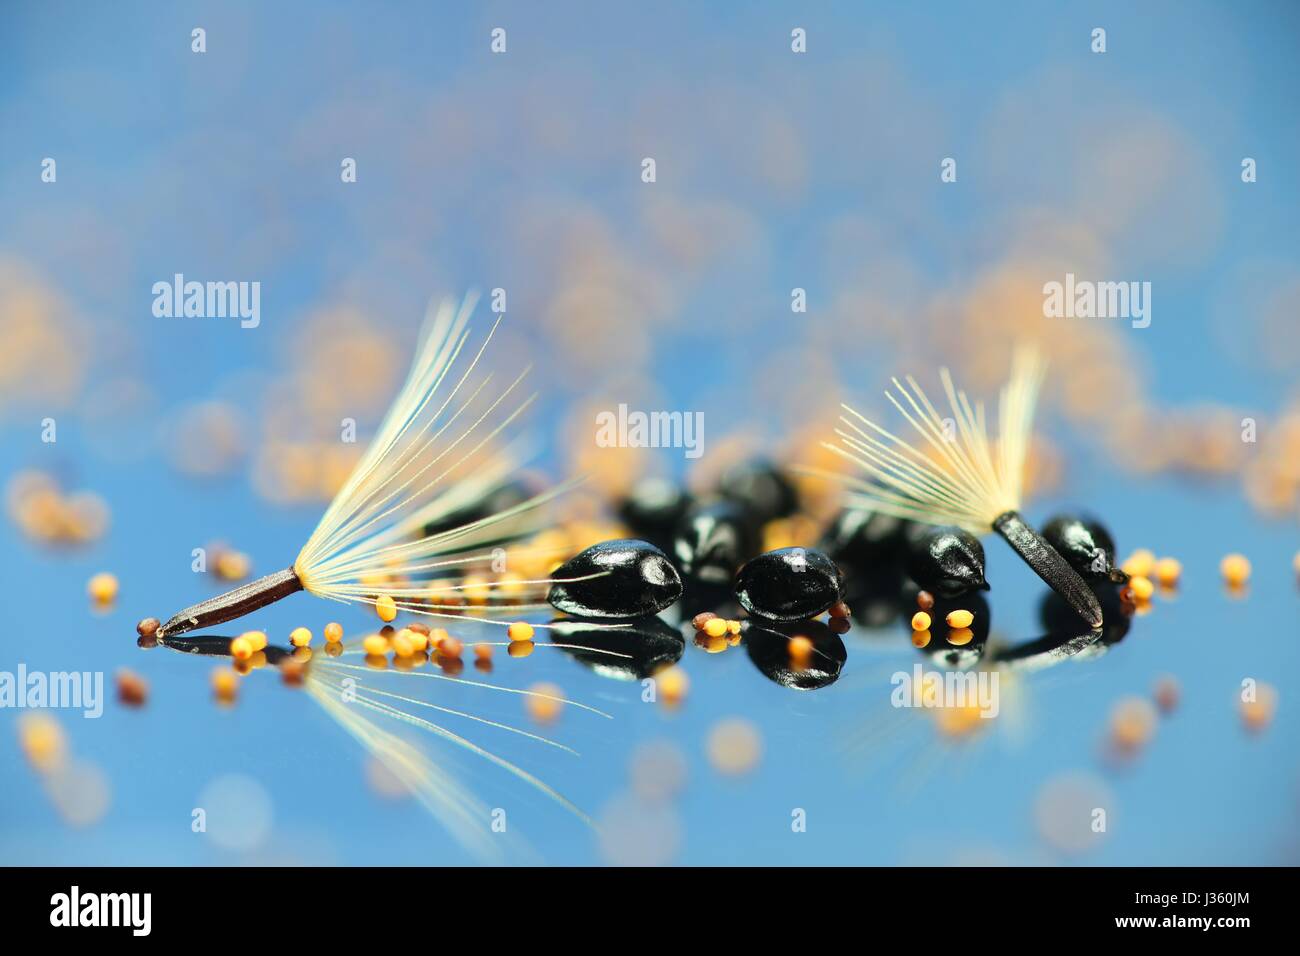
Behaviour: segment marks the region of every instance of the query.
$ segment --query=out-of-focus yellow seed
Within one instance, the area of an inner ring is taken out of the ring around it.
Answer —
[[[738,620],[727,620],[726,625],[726,632],[731,635],[739,635],[741,632],[741,622]]]
[[[1134,596],[1137,600],[1142,602],[1149,601],[1154,592],[1154,586],[1149,578],[1141,576],[1134,576],[1130,578],[1129,586]]]
[[[929,629],[932,623],[930,615],[923,611],[917,611],[913,616],[911,620],[911,626],[914,631],[924,631]]]
[[[1150,577],[1156,560],[1154,553],[1147,549],[1137,549],[1121,565],[1122,570],[1132,577]]]
[[[95,603],[102,605],[111,604],[119,594],[119,582],[115,575],[108,572],[100,572],[91,577],[87,585],[88,594]]]
[[[463,645],[461,641],[449,635],[440,642],[438,649],[439,654],[449,659],[460,659],[463,649]]]
[[[1246,728],[1253,732],[1261,731],[1271,723],[1277,706],[1278,693],[1271,685],[1264,683],[1257,683],[1252,697],[1241,701],[1241,715]]]
[[[1222,559],[1220,566],[1221,573],[1227,584],[1232,587],[1243,587],[1249,579],[1251,572],[1251,562],[1241,554],[1234,553],[1226,556]]]
[[[464,580],[461,593],[472,605],[486,605],[491,595],[490,583],[484,577],[477,575],[469,575]]]
[[[22,713],[18,723],[20,745],[29,763],[39,772],[50,772],[59,768],[65,760],[67,750],[66,739],[61,725],[52,715],[39,712]]]
[[[704,633],[710,637],[722,637],[727,633],[728,629],[727,621],[719,617],[715,617],[705,622],[704,629]]]
[[[508,638],[511,642],[522,641],[530,641],[533,637],[535,633],[534,627],[527,622],[519,621],[509,625],[507,632]]]
[[[474,645],[474,653],[477,660],[482,661],[490,661],[493,655],[493,647],[489,644],[482,643]]]
[[[689,680],[685,672],[679,666],[673,665],[657,672],[654,677],[659,699],[665,706],[674,707],[681,703],[684,699],[689,688]]]
[[[428,634],[411,628],[404,628],[400,633],[404,633],[418,654],[428,649],[429,644],[429,638]]]
[[[814,649],[813,643],[807,636],[797,635],[788,640],[788,651],[791,661],[800,665],[806,664],[811,659]]]
[[[1111,713],[1110,731],[1112,743],[1122,751],[1130,753],[1139,749],[1147,743],[1154,733],[1156,718],[1154,707],[1147,699],[1136,697],[1127,697],[1117,703]]]
[[[1170,557],[1160,558],[1155,564],[1153,572],[1156,580],[1160,585],[1169,588],[1175,587],[1178,583],[1182,572],[1182,565],[1177,559]]]
[[[923,648],[927,647],[931,639],[931,633],[927,630],[914,631],[912,635],[912,641],[915,647],[919,648]]]
[[[540,723],[552,723],[558,718],[563,708],[563,701],[558,699],[562,694],[562,690],[556,685],[549,683],[538,683],[529,688],[530,694],[525,699],[527,711],[531,718]]]
[[[136,673],[125,668],[121,668],[116,672],[115,677],[119,701],[127,706],[140,707],[146,703],[148,695],[148,683]]]
[[[726,650],[729,645],[725,636],[711,636],[704,632],[697,632],[695,639],[696,645],[700,647],[708,653],[713,654],[719,653]]]
[[[376,612],[380,619],[386,623],[392,622],[397,617],[397,608],[394,599],[389,595],[380,595],[376,602]]]
[[[265,649],[268,644],[268,638],[264,631],[248,631],[240,635],[249,641],[254,653]]]
[[[232,657],[239,661],[248,661],[256,651],[249,639],[242,635],[232,640],[230,646],[230,652]]]
[[[950,628],[962,629],[969,628],[975,618],[971,611],[963,609],[957,609],[948,613],[945,619]]]
[[[295,647],[307,647],[311,645],[312,635],[310,630],[305,627],[298,627],[291,631],[290,636],[290,643]]]
[[[236,581],[248,577],[251,571],[251,562],[247,555],[237,551],[223,551],[219,552],[214,563],[214,570],[217,576],[227,581]]]
[[[232,703],[236,696],[238,681],[236,673],[232,670],[227,668],[217,668],[212,673],[211,679],[214,693],[219,702],[226,703]]]
[[[415,653],[415,647],[414,643],[410,638],[410,632],[404,629],[392,637],[391,643],[394,653],[401,658],[407,658],[411,656]]]
[[[955,646],[964,646],[968,644],[973,640],[974,634],[971,628],[968,627],[952,628],[947,635],[947,639],[949,643]]]
[[[325,627],[323,632],[326,643],[338,643],[342,641],[344,634],[342,626],[336,622],[330,622]]]
[[[377,634],[372,634],[365,637],[362,642],[362,647],[366,655],[375,656],[381,656],[387,653],[389,646],[389,642],[387,638]]]
[[[433,628],[430,633],[430,644],[435,650],[441,647],[441,644],[450,637],[449,633],[443,628]]]
[[[508,655],[513,658],[524,658],[529,656],[533,652],[535,644],[531,641],[516,641],[509,644],[507,650]]]
[[[1153,695],[1156,703],[1161,712],[1168,714],[1177,708],[1181,695],[1179,683],[1175,678],[1169,675],[1162,675],[1156,682]]]

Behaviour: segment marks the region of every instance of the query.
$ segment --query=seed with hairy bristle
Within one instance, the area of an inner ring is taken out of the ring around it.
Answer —
[[[728,626],[727,621],[719,617],[714,617],[706,622],[704,628],[704,633],[710,637],[716,638],[724,636],[728,630]]]
[[[930,628],[932,621],[930,616],[927,612],[919,611],[912,616],[911,625],[913,631],[925,631]]]
[[[397,617],[397,608],[394,599],[389,595],[385,594],[378,597],[375,605],[377,614],[381,620],[387,623],[392,622]]]
[[[1241,587],[1245,585],[1251,575],[1251,562],[1241,554],[1234,553],[1226,556],[1222,559],[1220,566],[1221,573],[1229,587]]]
[[[365,637],[362,642],[362,647],[366,655],[371,656],[381,656],[387,653],[389,647],[389,643],[388,639],[378,634],[372,634]]]
[[[517,641],[509,643],[507,651],[508,655],[513,658],[524,658],[529,656],[533,652],[535,644],[531,641]]]
[[[212,674],[212,684],[215,696],[219,702],[227,704],[233,703],[236,697],[238,681],[236,673],[232,670],[227,668],[216,668]]]
[[[509,640],[513,642],[518,641],[527,641],[533,638],[535,631],[533,626],[527,622],[519,621],[509,625],[507,632]]]
[[[156,618],[143,618],[137,625],[137,632],[140,637],[148,639],[154,637],[160,625],[160,621]]]
[[[948,613],[945,619],[950,628],[960,629],[969,628],[974,619],[974,615],[971,611],[964,609],[957,609]]]
[[[123,668],[116,672],[115,679],[119,701],[127,706],[138,707],[145,705],[148,694],[148,684],[144,679],[134,672]]]
[[[1122,570],[1131,577],[1149,577],[1153,570],[1156,559],[1154,553],[1147,549],[1137,549],[1121,565]]]
[[[91,577],[87,586],[88,594],[95,603],[101,605],[111,604],[116,598],[119,592],[118,579],[113,574],[106,572],[100,572]]]
[[[691,622],[693,627],[698,631],[704,630],[708,622],[717,618],[719,616],[715,613],[710,611],[706,611],[698,614],[693,617]]]
[[[342,626],[336,622],[330,622],[325,627],[323,633],[327,644],[334,644],[339,643],[343,640],[344,632]]]
[[[1178,584],[1182,571],[1182,565],[1177,559],[1170,557],[1160,558],[1155,564],[1153,571],[1156,581],[1166,588],[1173,588]]]
[[[1149,601],[1154,592],[1154,586],[1148,578],[1141,576],[1134,576],[1130,578],[1129,587],[1136,601],[1141,602]]]
[[[290,643],[295,647],[301,648],[310,646],[312,635],[310,630],[305,627],[298,627],[290,632]]]

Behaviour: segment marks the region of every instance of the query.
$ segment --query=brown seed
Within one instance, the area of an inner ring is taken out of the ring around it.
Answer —
[[[342,626],[336,622],[330,622],[325,627],[323,632],[327,644],[336,644],[342,641],[344,632]]]
[[[715,612],[705,611],[694,616],[691,622],[696,631],[704,630],[706,624],[719,616]]]
[[[148,694],[148,684],[142,677],[130,670],[124,668],[118,670],[115,677],[119,701],[127,706],[138,707],[143,706],[146,702]]]
[[[922,590],[917,593],[916,600],[918,607],[923,611],[928,611],[932,610],[935,604],[935,598],[929,591]]]
[[[838,601],[831,606],[829,610],[830,617],[836,619],[848,619],[851,615],[851,610],[847,604],[842,601]]]
[[[150,617],[141,620],[137,625],[137,631],[140,637],[147,639],[154,637],[161,623],[157,618]]]
[[[280,668],[283,683],[288,686],[301,686],[304,682],[305,678],[306,668],[304,664],[296,660],[290,659],[281,664]]]
[[[409,629],[427,637],[431,635],[431,628],[423,623],[417,622],[409,625]]]

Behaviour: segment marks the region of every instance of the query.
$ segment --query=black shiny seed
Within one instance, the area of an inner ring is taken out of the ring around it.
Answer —
[[[916,584],[938,596],[955,596],[974,589],[988,590],[988,585],[985,579],[985,558],[983,546],[973,535],[955,526],[930,527],[919,532],[909,541],[907,566],[909,574]]]
[[[791,623],[760,622],[752,621],[746,626],[744,642],[748,656],[760,672],[777,684],[794,690],[816,690],[827,686],[838,680],[847,657],[847,650],[842,640],[823,622],[811,620]],[[795,636],[807,637],[813,643],[813,652],[807,661],[795,662],[791,656],[789,642]]]
[[[676,629],[658,617],[650,616],[632,620],[617,628],[590,626],[591,622],[568,618],[556,619],[549,630],[551,641],[565,645],[564,650],[579,662],[601,676],[619,680],[639,680],[651,676],[663,667],[676,663],[681,657],[685,647],[685,639]]]
[[[841,599],[843,591],[842,575],[833,561],[821,551],[792,547],[764,553],[747,562],[736,575],[735,592],[741,605],[753,615],[779,621],[801,621],[817,616]]]
[[[428,522],[423,529],[425,537],[453,530],[502,512],[526,502],[538,493],[523,480],[514,480],[494,488],[476,500],[463,505]]]
[[[705,583],[730,582],[740,565],[758,552],[758,528],[752,516],[739,504],[727,500],[693,505],[679,523],[674,540],[674,555],[684,573]]]
[[[586,549],[556,569],[551,576],[555,581],[548,594],[548,602],[559,611],[583,617],[626,618],[655,614],[680,599],[683,588],[679,573],[663,552],[650,543],[637,539],[619,539],[599,543]]]
[[[837,564],[847,564],[866,572],[879,569],[881,565],[893,564],[899,561],[906,543],[906,535],[910,522],[885,514],[857,508],[843,509],[823,534],[820,546]]]
[[[1111,577],[1115,559],[1115,544],[1110,534],[1098,521],[1075,515],[1057,515],[1043,527],[1042,534],[1045,540],[1064,557],[1073,568],[1085,577],[1098,579]]]
[[[670,480],[656,477],[640,480],[618,507],[619,518],[630,530],[640,537],[662,547],[670,547],[674,532],[692,502],[691,494]]]
[[[798,509],[799,501],[795,486],[783,471],[769,461],[758,460],[747,462],[728,468],[719,480],[717,491],[720,496],[743,506],[761,523],[791,515]]]

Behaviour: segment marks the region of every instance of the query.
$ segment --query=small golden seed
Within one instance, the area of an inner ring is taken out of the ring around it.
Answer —
[[[704,633],[710,637],[722,637],[727,633],[728,629],[727,621],[719,617],[714,617],[705,623]]]
[[[964,609],[957,609],[948,613],[945,619],[950,628],[960,629],[969,628],[975,618],[971,611]]]
[[[344,633],[342,626],[336,622],[330,622],[325,627],[323,633],[327,643],[341,643]]]
[[[380,595],[375,604],[377,616],[386,623],[392,622],[397,617],[397,608],[394,599],[389,595]]]
[[[518,641],[509,643],[507,651],[510,657],[515,658],[524,658],[529,656],[534,650],[534,645],[532,641]]]
[[[1136,600],[1140,602],[1148,601],[1151,597],[1154,591],[1154,586],[1148,578],[1141,576],[1130,577],[1129,586]]]
[[[307,647],[311,644],[312,636],[310,630],[305,627],[299,627],[290,632],[290,643],[295,647]]]
[[[254,650],[252,643],[243,635],[232,640],[230,646],[230,653],[237,661],[247,661],[252,657]]]
[[[104,605],[111,604],[117,597],[119,590],[119,581],[113,574],[106,572],[100,572],[91,577],[87,585],[89,595],[97,604]]]
[[[381,656],[387,653],[389,646],[388,640],[383,636],[376,634],[371,634],[364,638],[362,644],[363,649],[366,654],[372,656]]]
[[[1181,576],[1182,570],[1181,562],[1174,558],[1167,557],[1159,559],[1155,564],[1154,569],[1155,580],[1163,586],[1169,588],[1176,586]]]
[[[533,638],[535,631],[533,626],[526,622],[519,621],[509,625],[507,633],[510,641],[527,641]]]
[[[925,631],[929,629],[932,623],[930,615],[924,611],[918,611],[913,616],[911,620],[911,626],[914,631]]]
[[[1251,562],[1241,554],[1233,553],[1223,558],[1220,567],[1221,573],[1228,585],[1235,587],[1242,587],[1248,580],[1251,573]]]

